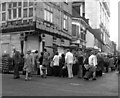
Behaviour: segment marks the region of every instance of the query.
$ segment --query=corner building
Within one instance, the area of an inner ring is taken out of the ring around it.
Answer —
[[[16,47],[17,49],[18,50],[24,53],[26,53],[27,50],[38,50],[40,55],[41,50],[42,52],[45,47],[51,54],[56,52],[57,51],[61,52],[63,51],[65,46],[69,46],[71,41],[71,26],[72,8],[72,4],[69,2],[41,2],[25,0],[21,1],[19,0],[18,2],[14,2],[10,1],[11,2],[5,2],[1,1],[0,6],[0,24],[2,31],[1,41],[2,53],[6,50],[9,54],[11,51],[12,47]]]

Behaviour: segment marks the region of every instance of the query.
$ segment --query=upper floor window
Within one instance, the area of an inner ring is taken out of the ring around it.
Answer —
[[[13,18],[17,18],[17,9],[13,9]]]
[[[22,6],[22,2],[18,2],[18,6]]]
[[[46,5],[43,7],[45,8],[44,11],[44,19],[47,21],[51,22],[52,24],[53,20],[53,15],[52,8],[50,6]]]
[[[2,11],[5,11],[6,9],[6,3],[2,3]]]
[[[72,36],[76,36],[76,25],[74,24],[72,24]]]
[[[12,3],[9,3],[8,6],[8,8],[12,8]]]
[[[21,17],[21,8],[18,8],[18,17]]]
[[[81,33],[81,39],[85,41],[86,39],[86,34],[82,32]]]
[[[5,21],[6,19],[6,13],[2,13],[2,21]]]
[[[63,28],[66,30],[68,30],[68,17],[65,15],[64,14],[63,21]]]
[[[33,3],[35,2],[29,2],[29,6],[33,6]]]
[[[17,2],[13,2],[13,7],[17,7]]]
[[[33,8],[29,8],[29,17],[32,17],[33,15]]]
[[[79,36],[79,26],[74,24],[72,24],[72,36]]]
[[[28,2],[26,0],[23,4],[24,7],[27,7],[28,6]]]
[[[12,10],[10,9],[8,9],[8,18],[11,19],[11,14],[12,16],[11,12],[12,14]]]
[[[23,10],[23,17],[27,17],[28,10],[27,9],[27,8]]]

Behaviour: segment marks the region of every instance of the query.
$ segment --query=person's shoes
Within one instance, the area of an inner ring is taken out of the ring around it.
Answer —
[[[96,78],[91,79],[94,80],[96,80]]]
[[[41,76],[43,78],[44,78],[42,74]]]
[[[29,78],[27,79],[31,80],[31,78]]]
[[[14,79],[17,79],[21,77],[19,77],[14,77]]]
[[[28,81],[27,77],[26,79],[25,77],[25,81]]]
[[[69,77],[67,78],[72,79],[74,77]]]
[[[89,79],[84,77],[84,80],[89,80]]]

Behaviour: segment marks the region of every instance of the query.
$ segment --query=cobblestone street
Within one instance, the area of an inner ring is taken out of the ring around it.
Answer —
[[[117,74],[115,72],[106,74],[102,77],[97,79],[97,81],[86,81],[81,79],[77,79],[75,76],[74,79],[62,78],[50,76],[45,79],[43,79],[37,76],[33,76],[33,79],[30,81],[24,81],[24,76],[21,76],[21,78],[17,80],[12,79],[13,76],[10,74],[3,74],[2,79],[2,92],[3,96],[117,96],[118,94],[118,74]]]

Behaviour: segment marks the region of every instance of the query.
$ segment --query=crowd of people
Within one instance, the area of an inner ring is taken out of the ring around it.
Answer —
[[[57,51],[51,58],[49,51],[48,53],[47,49],[44,49],[43,53],[42,51],[39,57],[38,55],[38,51],[27,51],[27,53],[24,57],[23,64],[24,62],[23,71],[24,73],[25,71],[25,80],[31,80],[32,75],[36,72],[36,74],[41,76],[43,78],[47,78],[48,74],[49,75],[57,77],[67,77],[71,80],[74,76],[78,76],[76,77],[81,78],[87,80],[96,80],[96,77],[101,76],[105,73],[109,72],[110,70],[113,71],[118,70],[119,72],[120,66],[120,58],[108,55],[105,55],[100,52],[93,50],[88,52],[81,49],[76,50],[68,49],[67,49],[66,53],[59,54]],[[12,57],[13,58],[14,70],[14,79],[16,79],[20,78],[19,72],[19,68],[21,60],[21,55],[14,47]]]

